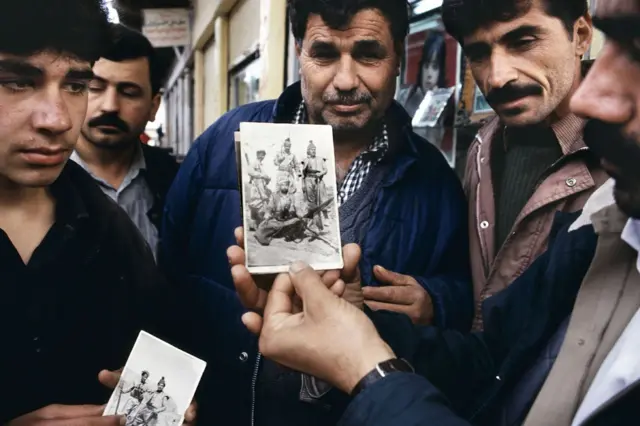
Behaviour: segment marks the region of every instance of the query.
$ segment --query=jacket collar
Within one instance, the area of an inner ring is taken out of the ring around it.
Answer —
[[[413,132],[411,122],[411,118],[402,106],[394,100],[385,114],[385,121],[387,125],[390,139],[391,151],[398,154],[406,155],[417,157],[419,151],[416,145],[419,139],[411,136]],[[285,89],[274,105],[272,113],[272,122],[277,123],[292,123],[299,106],[302,101],[301,88],[301,82],[296,82]]]

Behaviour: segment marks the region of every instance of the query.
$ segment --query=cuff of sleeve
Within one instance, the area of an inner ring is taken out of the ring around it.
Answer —
[[[447,318],[446,313],[444,308],[444,304],[442,299],[436,290],[430,285],[430,281],[422,277],[416,276],[412,276],[427,292],[431,298],[433,306],[434,318],[433,325],[439,328],[444,328],[447,323]]]

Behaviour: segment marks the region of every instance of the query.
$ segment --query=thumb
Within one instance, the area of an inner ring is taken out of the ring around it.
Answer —
[[[98,378],[101,384],[110,389],[114,389],[117,385],[121,375],[123,369],[120,369],[115,371],[105,370],[100,371]]]
[[[397,286],[408,285],[406,278],[404,275],[388,270],[382,266],[376,265],[374,268],[374,274],[376,278],[380,281],[384,283],[393,285]]]
[[[304,312],[311,316],[319,314],[323,311],[326,304],[334,295],[323,283],[319,274],[304,262],[295,262],[290,266],[289,275],[296,293],[302,299]]]
[[[361,251],[360,247],[356,244],[349,244],[343,247],[343,261],[344,265],[342,273],[342,276],[346,283],[351,283],[359,281],[359,269],[358,267],[361,256]]]

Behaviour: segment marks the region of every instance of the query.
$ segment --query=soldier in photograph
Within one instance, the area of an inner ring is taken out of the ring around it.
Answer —
[[[318,158],[316,155],[316,146],[311,140],[307,149],[307,158],[303,162],[302,172],[303,178],[302,189],[305,201],[310,209],[317,207],[324,201],[328,199],[324,177],[327,173],[326,158]],[[314,223],[319,231],[324,229],[321,215],[314,215]],[[321,210],[325,219],[328,219],[328,209]]]
[[[295,182],[300,170],[300,164],[297,160],[296,156],[291,152],[291,142],[290,138],[286,138],[283,144],[281,152],[277,153],[274,159],[274,163],[278,169],[278,179],[282,176],[287,176],[290,182],[290,192],[293,193],[296,191]]]
[[[264,219],[266,207],[271,197],[271,192],[267,185],[271,182],[271,178],[264,170],[263,164],[266,154],[265,150],[258,150],[256,156],[256,160],[250,164],[248,172],[250,179],[249,204],[250,214],[249,226],[250,230],[255,230]]]

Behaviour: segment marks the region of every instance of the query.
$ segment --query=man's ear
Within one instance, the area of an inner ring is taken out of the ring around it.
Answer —
[[[576,42],[576,56],[581,57],[587,53],[589,49],[592,40],[593,34],[593,25],[591,16],[588,12],[586,15],[582,16],[575,22],[574,27],[574,38]]]
[[[152,97],[152,107],[150,112],[150,116],[148,121],[152,122],[155,121],[158,110],[161,103],[162,97],[161,93],[158,93]]]

